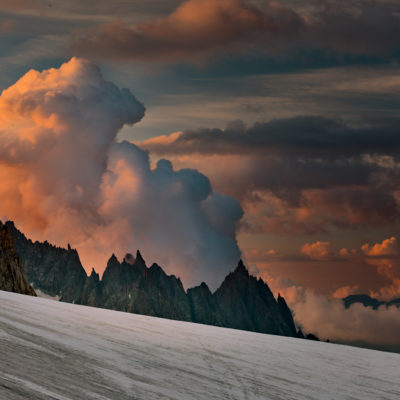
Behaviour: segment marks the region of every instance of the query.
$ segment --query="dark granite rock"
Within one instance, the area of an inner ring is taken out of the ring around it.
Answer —
[[[14,241],[7,227],[0,222],[0,290],[8,291],[27,295],[36,296],[35,291],[29,283],[25,275],[23,262],[16,251]]]

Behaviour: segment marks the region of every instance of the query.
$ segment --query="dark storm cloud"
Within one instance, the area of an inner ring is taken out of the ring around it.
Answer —
[[[245,47],[250,43],[266,40],[270,42],[296,36],[304,27],[304,22],[302,17],[292,10],[277,3],[267,3],[262,10],[240,0],[187,0],[168,16],[152,22],[140,24],[134,27],[123,24],[119,21],[102,25],[92,29],[76,31],[72,38],[71,49],[73,53],[100,58],[114,58],[123,60],[136,59],[161,60],[173,60],[188,59],[220,50],[230,48],[236,48],[238,43]]]
[[[189,158],[201,170],[210,176],[215,187],[246,202],[266,204],[264,208],[257,211],[257,218],[249,222],[252,228],[267,232],[276,231],[313,233],[326,230],[329,226],[346,227],[391,225],[400,215],[397,192],[400,181],[400,169],[398,161],[400,154],[399,118],[381,120],[377,119],[364,120],[353,126],[337,120],[309,116],[276,120],[265,123],[257,123],[248,129],[240,122],[230,123],[226,129],[207,129],[175,133],[169,136],[162,136],[144,141],[139,145],[155,154],[168,156],[181,161],[182,167]]]
[[[247,129],[241,121],[232,122],[224,129],[204,129],[182,132],[173,139],[166,141],[156,138],[147,140],[146,146],[160,154],[186,154],[190,153],[209,154],[242,154],[247,152],[254,153],[267,151],[273,153],[292,152],[304,155],[321,155],[338,157],[345,156],[358,156],[365,153],[391,154],[396,155],[400,153],[400,118],[366,120],[354,127],[340,121],[317,116],[301,116],[288,119],[279,119],[264,123],[257,123]]]

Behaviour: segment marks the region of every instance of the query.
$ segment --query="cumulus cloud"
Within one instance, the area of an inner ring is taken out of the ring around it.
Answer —
[[[201,56],[209,56],[221,50],[225,52],[244,51],[250,47],[273,53],[287,51],[295,46],[304,48],[329,49],[340,53],[375,54],[390,56],[399,48],[397,38],[400,33],[400,16],[387,4],[365,4],[358,2],[352,6],[343,7],[329,2],[323,7],[309,7],[308,13],[283,6],[278,2],[264,2],[260,8],[242,0],[186,0],[167,16],[154,21],[130,26],[118,21],[74,32],[71,41],[71,51],[75,54],[100,58],[158,60],[169,60],[178,61]]]
[[[382,241],[381,243],[377,243],[372,246],[365,244],[362,246],[362,250],[366,255],[371,256],[387,256],[396,255],[399,253],[399,249],[396,237],[392,237]]]
[[[362,245],[361,250],[368,257],[364,260],[369,264],[376,268],[377,272],[387,280],[388,284],[376,290],[371,290],[370,292],[371,296],[385,300],[389,300],[400,297],[400,257],[398,241],[395,237],[391,237],[373,245],[367,244]]]
[[[116,143],[115,138],[122,125],[139,122],[144,114],[145,108],[129,91],[104,80],[100,71],[95,65],[82,59],[73,58],[59,68],[40,72],[31,70],[12,86],[2,92],[0,99],[0,214],[15,221],[18,227],[34,239],[50,241],[65,246],[68,242],[79,250],[84,266],[89,270],[93,265],[101,273],[113,251],[121,257],[127,252],[140,248],[149,262],[158,262],[169,272],[181,276],[187,285],[206,280],[215,286],[235,264],[240,256],[235,237],[236,225],[242,215],[242,209],[235,199],[213,192],[207,177],[194,170],[186,169],[175,171],[168,160],[160,160],[155,168],[151,169],[148,153],[127,142]]]
[[[330,255],[331,243],[327,241],[324,242],[318,241],[317,242],[309,244],[310,243],[305,243],[301,248],[301,253],[313,259],[318,260],[323,259],[329,256]]]

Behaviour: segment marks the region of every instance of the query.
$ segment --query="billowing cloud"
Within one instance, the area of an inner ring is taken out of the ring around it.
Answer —
[[[366,255],[371,256],[391,256],[399,254],[399,248],[396,237],[392,237],[382,241],[382,243],[377,243],[372,246],[365,244],[362,246],[362,250]]]
[[[318,241],[314,243],[305,243],[301,248],[301,253],[313,259],[320,260],[318,259],[323,259],[329,256],[330,255],[331,243],[327,241]]]
[[[371,296],[385,300],[390,300],[397,297],[400,297],[400,258],[399,245],[397,240],[395,237],[391,237],[373,245],[367,244],[362,245],[361,250],[367,257],[365,261],[376,268],[377,272],[387,280],[388,284],[376,290],[371,290]]]
[[[104,80],[99,69],[91,63],[82,59],[73,58],[58,69],[51,69],[40,72],[31,70],[12,86],[2,92],[0,99],[0,215],[13,220],[30,237],[64,246],[69,243],[78,249],[85,267],[89,270],[93,265],[100,273],[105,267],[106,261],[114,251],[121,259],[125,253],[140,248],[149,262],[158,262],[169,272],[181,276],[186,284],[193,284],[205,279],[215,286],[235,264],[240,256],[235,237],[236,225],[242,215],[242,209],[235,199],[213,192],[207,177],[194,170],[186,169],[175,171],[170,161],[162,160],[152,169],[146,152],[127,142],[115,143],[116,135],[123,125],[136,123],[144,116],[144,107],[129,91]]]
[[[178,61],[212,54],[222,50],[223,52],[244,51],[250,47],[271,53],[284,52],[297,47],[332,50],[342,53],[392,55],[398,48],[397,38],[400,33],[400,17],[383,3],[374,5],[358,3],[352,6],[345,7],[330,3],[323,7],[310,7],[307,13],[284,6],[278,2],[265,2],[260,8],[242,0],[186,0],[167,16],[154,21],[130,26],[118,21],[74,32],[71,42],[71,50],[74,54],[98,58],[158,60],[169,60]]]

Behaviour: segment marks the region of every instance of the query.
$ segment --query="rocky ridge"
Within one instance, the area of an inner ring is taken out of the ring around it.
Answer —
[[[114,254],[109,260],[102,278],[93,270],[88,277],[82,266],[77,252],[73,248],[63,249],[47,243],[33,242],[25,237],[10,221],[6,225],[14,237],[17,250],[24,262],[27,276],[36,288],[49,295],[58,296],[62,301],[165,318],[207,324],[264,333],[296,337],[297,333],[292,314],[283,297],[279,296],[275,299],[267,284],[262,279],[251,276],[241,260],[235,270],[226,277],[219,288],[213,294],[204,282],[200,285],[190,289],[186,292],[180,279],[172,275],[167,275],[158,264],[147,266],[139,251],[134,256],[127,254],[121,263]]]

